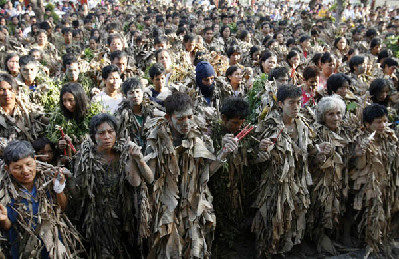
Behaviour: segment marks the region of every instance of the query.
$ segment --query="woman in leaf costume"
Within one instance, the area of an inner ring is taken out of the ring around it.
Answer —
[[[74,146],[80,145],[87,136],[89,131],[89,122],[92,117],[101,111],[100,105],[96,103],[92,103],[89,107],[88,104],[87,97],[83,88],[77,83],[68,83],[63,86],[60,92],[59,101],[59,108],[54,111],[51,116],[49,125],[47,127],[47,137],[54,143],[59,143],[59,147],[62,149],[69,149],[70,147],[66,145],[65,139],[71,142]],[[62,136],[59,126],[61,127],[66,136]],[[70,152],[66,153],[70,155]]]
[[[305,217],[310,205],[310,199],[308,186],[312,184],[311,176],[308,170],[308,155],[311,150],[311,140],[312,132],[310,128],[298,114],[301,104],[301,89],[292,85],[281,85],[277,92],[278,104],[282,111],[272,111],[259,125],[257,129],[262,139],[259,145],[260,150],[257,162],[261,162],[264,168],[258,189],[259,193],[253,205],[257,210],[251,230],[256,233],[258,255],[262,256],[289,252],[294,245],[300,244],[305,233],[306,221]],[[324,142],[320,149],[324,151]]]
[[[69,186],[73,197],[74,205],[73,217],[81,232],[87,240],[87,248],[90,258],[136,258],[145,257],[144,244],[145,238],[149,236],[150,208],[148,204],[146,182],[151,183],[153,179],[153,174],[145,162],[139,146],[131,142],[124,145],[117,143],[117,126],[116,119],[110,114],[97,114],[90,122],[90,134],[91,138],[82,143],[80,152],[76,156],[73,166],[76,182]]]
[[[57,168],[45,163],[38,162],[34,158],[34,149],[28,141],[11,141],[4,151],[4,164],[1,165],[0,178],[0,227],[8,232],[8,240],[10,244],[10,252],[8,256],[12,258],[78,258],[83,255],[84,250],[80,235],[62,211],[67,207],[67,197],[64,193],[65,183],[64,169]]]
[[[308,218],[309,226],[312,226],[311,233],[312,238],[317,242],[319,252],[323,250],[333,254],[337,253],[331,241],[335,239],[342,233],[343,217],[346,210],[346,203],[348,196],[348,163],[352,153],[350,151],[350,137],[347,130],[342,125],[342,119],[345,113],[346,106],[343,100],[337,96],[329,96],[321,99],[317,106],[317,123],[315,127],[316,135],[314,143],[317,146],[324,142],[330,143],[328,149],[331,152],[321,153],[313,159],[312,168],[311,172],[314,184],[312,191],[311,199],[312,203],[311,208],[311,213]]]
[[[359,235],[363,236],[368,246],[370,252],[372,250],[378,252],[388,244],[392,215],[398,211],[398,199],[397,195],[399,178],[398,173],[398,139],[392,130],[386,128],[388,112],[386,108],[379,104],[373,104],[364,108],[363,115],[363,121],[366,129],[354,139],[358,144],[356,151],[355,169],[351,173],[351,178],[353,182],[353,187],[354,197],[353,208],[358,212],[356,216],[357,228]]]

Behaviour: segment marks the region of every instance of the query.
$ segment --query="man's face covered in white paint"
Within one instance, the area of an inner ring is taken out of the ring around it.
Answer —
[[[190,108],[183,111],[177,111],[175,112],[171,115],[169,120],[172,126],[179,134],[184,135],[188,134],[193,124],[193,112],[192,108]]]

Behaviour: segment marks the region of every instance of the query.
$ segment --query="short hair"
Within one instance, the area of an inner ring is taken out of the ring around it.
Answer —
[[[177,91],[171,95],[170,95],[165,99],[164,104],[165,109],[167,114],[171,116],[174,112],[178,112],[193,108],[193,102],[191,98],[185,93]]]
[[[363,64],[365,60],[364,56],[356,55],[352,57],[349,61],[349,64],[350,70],[353,74],[355,66],[357,66]]]
[[[32,145],[36,153],[44,149],[46,145],[50,145],[53,150],[55,150],[54,145],[47,137],[41,137],[43,138],[39,138],[33,141]]]
[[[288,76],[288,69],[285,67],[276,67],[271,70],[269,74],[269,81],[277,80],[277,79],[282,77],[286,75]]]
[[[370,43],[370,49],[371,49],[377,46],[377,45],[381,45],[382,41],[381,43],[381,39],[377,38],[373,38]]]
[[[33,56],[27,55],[23,55],[25,56],[20,57],[19,61],[20,67],[25,66],[31,63],[37,64],[37,63]]]
[[[164,68],[162,64],[158,63],[155,63],[149,70],[149,75],[152,80],[155,76],[158,76],[162,74],[166,74],[165,68]]]
[[[307,35],[304,35],[300,37],[299,42],[300,43],[302,43],[306,41],[311,39],[311,37]]]
[[[122,35],[118,33],[114,33],[114,34],[109,35],[107,40],[107,44],[110,45],[111,45],[112,41],[115,39],[120,39],[123,43],[124,39]]]
[[[195,37],[196,37],[194,34],[190,33],[186,34],[185,34],[183,38],[183,42],[185,43],[187,42],[191,42],[195,41]]]
[[[9,142],[5,149],[4,150],[3,155],[3,159],[6,165],[10,165],[12,162],[16,162],[22,159],[29,157],[34,157],[35,152],[30,142],[23,140],[16,140]]]
[[[287,61],[288,63],[290,59],[296,56],[299,56],[299,53],[295,50],[291,50],[287,55]]]
[[[110,74],[116,72],[120,73],[120,71],[118,67],[119,66],[117,66],[113,64],[105,66],[102,70],[102,77],[105,81],[107,79]]]
[[[324,124],[325,120],[325,113],[335,108],[337,108],[341,111],[342,115],[344,115],[346,110],[346,106],[344,101],[339,97],[336,95],[332,95],[334,96],[330,96],[324,97],[318,102],[316,110],[316,118],[318,123]]]
[[[6,81],[4,82],[6,82],[11,86],[13,90],[16,90],[17,88],[17,83],[15,79],[9,74],[5,73],[0,73],[0,82]]]
[[[127,94],[130,90],[137,89],[143,90],[143,85],[140,79],[135,77],[133,77],[125,80],[122,85],[122,91],[125,96],[127,96]]]
[[[225,75],[228,81],[230,82],[230,79],[228,77],[230,76],[239,69],[240,69],[238,66],[234,65],[232,66],[230,66],[226,71]]]
[[[390,89],[390,85],[388,80],[383,78],[377,78],[372,81],[369,88],[369,92],[371,97],[371,100],[375,103],[379,102],[377,100],[377,98],[378,94],[386,88]]]
[[[364,124],[369,123],[371,124],[374,120],[385,116],[388,116],[388,112],[386,107],[380,104],[375,103],[366,107],[363,111],[363,120]]]
[[[222,106],[220,110],[220,113],[225,116],[227,120],[233,119],[235,118],[244,119],[248,116],[249,112],[249,105],[247,101],[240,97],[227,97],[223,102]]]
[[[249,31],[247,30],[242,30],[238,36],[238,39],[243,40],[249,35]]]
[[[308,66],[304,69],[303,73],[303,77],[305,81],[309,80],[311,78],[318,77],[319,75],[319,70],[317,66],[311,65],[313,66]]]
[[[78,61],[77,57],[72,54],[66,54],[62,57],[63,67],[65,70],[67,65],[68,66],[69,66],[74,63],[78,63]]]
[[[291,98],[295,98],[300,97],[302,96],[302,92],[301,88],[294,85],[283,85],[279,87],[277,91],[277,101],[280,102],[284,102],[286,99]]]
[[[78,83],[67,83],[61,88],[59,100],[61,110],[64,116],[68,119],[72,119],[78,122],[82,121],[86,115],[88,107],[88,99],[84,90],[82,86]],[[73,113],[71,112],[64,106],[63,101],[63,95],[66,93],[70,93],[74,96],[75,102],[75,110]]]
[[[229,58],[235,53],[241,53],[240,49],[238,45],[232,45],[228,47],[226,53],[226,54],[228,57]]]
[[[163,52],[167,52],[170,56],[170,52],[169,54],[168,50],[164,49],[160,49],[156,50],[154,54],[155,56],[156,61],[158,62],[158,55]]]
[[[72,28],[68,27],[64,27],[63,29],[62,27],[61,33],[64,35],[70,32],[71,34],[72,32]]]
[[[100,125],[104,123],[108,123],[114,130],[116,132],[118,132],[117,120],[116,119],[113,115],[106,113],[102,113],[100,114],[94,115],[90,121],[89,128],[90,136],[92,140],[95,144],[97,144],[95,138],[96,132],[97,134],[97,129]]]
[[[382,64],[382,68],[385,68],[385,66],[391,67],[392,66],[398,66],[398,62],[394,59],[390,57],[389,57],[385,59]]]
[[[34,56],[32,55],[36,52],[39,52],[42,56],[42,51],[40,49],[34,48],[32,49],[30,49],[28,54],[31,56]]]
[[[320,61],[321,63],[321,58],[323,54],[324,53],[315,53],[312,58],[311,61],[312,59],[313,64],[317,65],[318,67],[319,63]]]
[[[343,87],[346,82],[347,82],[349,86],[351,83],[351,79],[346,75],[342,73],[338,73],[331,75],[327,80],[327,91],[328,95],[331,95],[336,92],[339,88]]]
[[[296,42],[294,38],[289,38],[286,43],[287,48],[288,47],[293,44],[294,44],[295,46]]]
[[[213,33],[213,28],[211,27],[205,27],[203,31],[203,35],[204,34],[208,31],[212,31]]]
[[[392,50],[388,49],[385,49],[381,50],[378,54],[378,63],[382,63],[380,62],[385,58],[391,57],[393,53],[392,54]]]
[[[126,58],[128,57],[127,53],[123,51],[117,50],[115,51],[110,54],[110,59],[112,63],[115,59],[120,59],[125,57]]]
[[[321,64],[323,64],[328,63],[333,61],[333,57],[332,56],[329,52],[324,52],[326,53],[323,53],[320,59]]]
[[[154,45],[156,45],[162,43],[167,43],[168,41],[166,37],[162,36],[159,36],[155,37],[154,41]]]
[[[377,36],[377,32],[376,29],[372,28],[371,28],[367,30],[365,34],[366,37],[371,38]]]

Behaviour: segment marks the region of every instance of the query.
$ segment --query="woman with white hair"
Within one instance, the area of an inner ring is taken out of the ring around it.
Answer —
[[[350,154],[349,151],[349,138],[346,134],[347,130],[343,129],[342,122],[346,108],[344,101],[339,96],[335,95],[322,98],[318,103],[316,112],[318,125],[315,126],[316,134],[315,144],[316,149],[320,149],[321,143],[329,143],[328,147],[323,147],[324,152],[314,157],[311,171],[314,183],[314,189],[312,193],[312,210],[313,214],[308,217],[310,225],[314,227],[311,229],[312,237],[317,243],[318,251],[324,250],[332,254],[337,254],[331,238],[335,238],[342,234],[342,219],[345,212],[345,205],[348,195],[348,162]]]

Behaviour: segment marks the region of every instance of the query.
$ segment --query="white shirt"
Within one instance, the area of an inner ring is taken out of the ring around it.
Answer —
[[[111,114],[114,114],[118,107],[119,103],[121,103],[123,96],[119,92],[115,98],[113,98],[109,96],[103,91],[102,90],[99,94],[95,95],[92,99],[93,102],[99,102],[103,107],[105,111]]]

